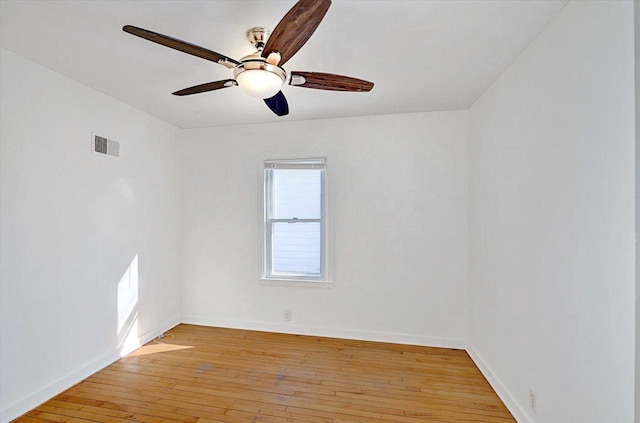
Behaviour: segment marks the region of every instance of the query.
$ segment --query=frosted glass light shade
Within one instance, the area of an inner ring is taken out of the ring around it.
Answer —
[[[241,89],[250,96],[263,99],[272,97],[279,92],[284,82],[282,78],[276,74],[272,72],[260,69],[252,69],[248,70],[244,70],[236,76],[236,80]]]

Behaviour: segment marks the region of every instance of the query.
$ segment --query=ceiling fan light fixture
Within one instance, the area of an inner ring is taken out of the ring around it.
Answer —
[[[280,91],[284,81],[277,74],[264,70],[245,70],[236,75],[236,80],[241,89],[250,96],[258,98],[271,98]]]
[[[268,63],[261,57],[256,58],[252,54],[251,59],[245,60],[234,69],[234,75],[239,86],[244,92],[253,97],[265,99],[272,97],[280,91],[286,79],[286,72],[281,68]]]

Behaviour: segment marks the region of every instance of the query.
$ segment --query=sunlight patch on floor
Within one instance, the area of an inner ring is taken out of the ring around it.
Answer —
[[[150,344],[141,347],[127,355],[127,357],[141,356],[144,355],[159,353],[169,352],[181,350],[195,348],[192,346],[181,345],[169,344]]]

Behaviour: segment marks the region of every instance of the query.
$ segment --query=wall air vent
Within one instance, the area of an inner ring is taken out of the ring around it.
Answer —
[[[120,146],[118,142],[92,133],[93,138],[92,143],[92,148],[93,152],[106,155],[114,157],[119,157]]]

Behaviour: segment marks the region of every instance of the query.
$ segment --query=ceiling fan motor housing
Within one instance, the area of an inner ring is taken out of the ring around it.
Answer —
[[[269,98],[275,95],[280,89],[287,79],[286,71],[275,62],[266,58],[262,57],[262,53],[271,32],[267,28],[259,27],[250,28],[246,33],[247,39],[258,51],[241,59],[241,63],[235,66],[233,73],[236,80],[241,89],[251,96],[261,98]]]

